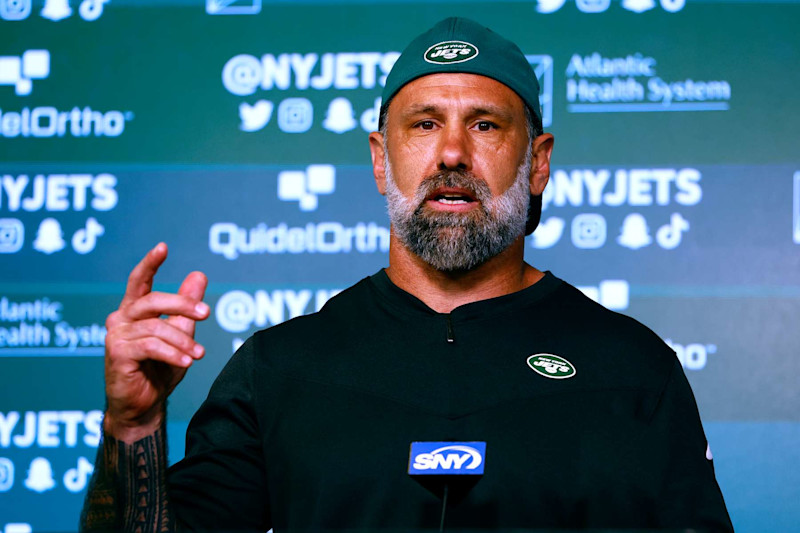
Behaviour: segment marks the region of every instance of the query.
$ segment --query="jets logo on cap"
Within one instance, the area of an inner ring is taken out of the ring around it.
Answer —
[[[424,60],[430,63],[448,64],[465,62],[475,58],[479,52],[478,48],[470,43],[462,41],[446,41],[434,45],[428,48],[424,55]]]
[[[576,373],[576,369],[570,362],[563,358],[552,354],[541,353],[528,356],[527,363],[530,368],[542,376],[554,379],[564,379],[573,377]]]

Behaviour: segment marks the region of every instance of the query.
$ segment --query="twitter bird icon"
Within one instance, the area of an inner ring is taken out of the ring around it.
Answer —
[[[537,0],[537,5],[536,10],[540,13],[552,13],[558,10],[565,4],[566,0]]]
[[[252,132],[260,130],[264,128],[270,120],[274,106],[272,102],[265,100],[260,100],[253,105],[244,102],[239,105],[239,115],[241,120],[240,129],[246,132]]]
[[[565,221],[558,217],[551,217],[540,223],[533,235],[532,244],[534,248],[541,249],[549,248],[555,245],[560,239],[564,231]]]

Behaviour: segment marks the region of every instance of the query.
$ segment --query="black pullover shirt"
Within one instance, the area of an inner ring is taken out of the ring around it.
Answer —
[[[444,315],[395,286],[382,270],[331,299],[320,312],[261,331],[246,341],[223,370],[188,428],[186,458],[170,469],[169,486],[172,506],[183,527],[205,530],[295,531],[299,530],[402,531],[438,530],[443,500],[408,474],[409,446],[412,441],[486,441],[485,474],[465,493],[450,500],[445,517],[447,531],[488,528],[512,530],[654,528],[733,531],[714,473],[693,395],[675,354],[653,332],[632,319],[605,309],[551,274],[523,291],[464,305]],[[527,363],[536,354],[554,355],[569,362],[573,375],[558,380]]]

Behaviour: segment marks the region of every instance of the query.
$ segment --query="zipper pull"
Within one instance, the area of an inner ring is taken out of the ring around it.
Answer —
[[[446,322],[447,343],[454,343],[455,341],[454,332],[450,314],[446,314],[445,316]]]

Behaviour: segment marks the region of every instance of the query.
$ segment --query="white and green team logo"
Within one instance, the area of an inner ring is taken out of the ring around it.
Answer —
[[[478,48],[470,43],[462,41],[446,41],[434,45],[428,48],[424,55],[424,60],[430,63],[448,64],[465,62],[475,58],[479,53]]]
[[[570,362],[563,358],[552,354],[541,353],[528,356],[527,363],[530,368],[542,376],[555,379],[564,379],[573,377],[576,373],[576,369]]]

